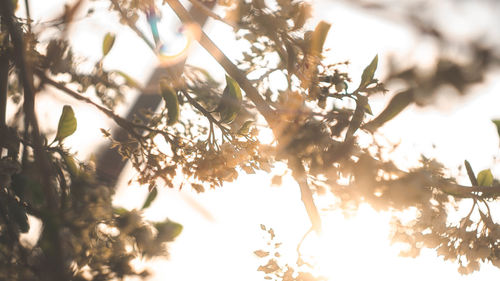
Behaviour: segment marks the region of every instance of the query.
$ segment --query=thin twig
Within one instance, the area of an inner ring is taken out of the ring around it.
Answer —
[[[188,12],[178,0],[168,0],[167,2],[184,24],[193,27],[194,33],[200,36],[194,36],[197,41],[209,52],[211,56],[215,58],[218,62],[231,77],[237,81],[240,86],[245,92],[248,97],[256,106],[267,122],[273,129],[278,129],[274,125],[277,119],[274,111],[266,102],[247,78],[244,72],[239,69],[231,61],[204,32],[198,23],[196,23]]]
[[[215,13],[210,9],[208,8],[202,3],[198,0],[189,0],[193,5],[194,6],[200,9],[205,15],[228,25],[235,29],[237,28],[237,25],[226,20]]]
[[[301,252],[300,250],[303,243],[305,239],[305,238],[315,229],[311,226],[308,230],[302,237],[298,244],[296,249],[298,256],[298,260],[302,259],[301,258]]]
[[[210,122],[214,123],[219,127],[223,134],[227,134],[229,133],[229,129],[222,125],[219,121],[214,118],[210,112],[209,112],[188,94],[186,91],[182,90],[182,94],[187,98],[188,102],[201,112]]]
[[[128,17],[125,11],[120,7],[119,2],[118,4],[116,0],[111,0],[111,1],[115,8],[120,14],[122,18],[123,19],[124,19],[127,25],[130,28],[145,42],[152,51],[156,53],[157,51],[156,47],[155,46],[145,35],[142,31],[138,29],[134,22],[129,18]]]

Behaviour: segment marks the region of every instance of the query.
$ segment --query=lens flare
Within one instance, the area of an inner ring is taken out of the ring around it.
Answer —
[[[187,24],[182,26],[169,42],[165,42],[160,45],[158,51],[158,57],[162,66],[166,66],[179,63],[181,61],[185,60],[192,44],[195,41],[199,38],[200,31],[199,30],[199,26],[195,24]]]

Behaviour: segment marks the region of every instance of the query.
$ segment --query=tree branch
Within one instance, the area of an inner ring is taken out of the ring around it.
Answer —
[[[319,234],[322,228],[321,223],[321,219],[317,208],[315,204],[312,196],[312,192],[307,181],[307,177],[305,172],[304,167],[300,159],[296,156],[290,155],[288,158],[288,164],[292,170],[292,174],[294,178],[299,185],[301,193],[301,199],[304,205],[310,220],[312,224],[312,228]]]
[[[4,52],[0,57],[0,128],[2,128],[6,126],[6,115],[7,101],[8,83],[8,79],[9,61],[8,57],[7,52]],[[7,44],[1,43],[5,46]],[[3,33],[3,29],[2,27],[2,31]]]
[[[437,184],[437,188],[441,189],[444,192],[454,196],[468,198],[495,198],[500,197],[500,185],[496,186],[465,186],[448,182],[443,180]]]
[[[277,114],[262,97],[251,83],[246,77],[245,73],[240,70],[230,60],[213,42],[204,32],[199,25],[191,17],[178,0],[167,0],[167,2],[184,24],[192,26],[198,36],[194,36],[198,41],[224,69],[231,77],[237,81],[240,86],[245,92],[247,96],[255,105],[257,109],[269,125],[273,132],[276,138],[280,138],[283,128],[280,123]],[[293,171],[294,177],[299,185],[301,192],[301,197],[312,224],[315,231],[321,232],[321,220],[310,190],[304,168],[300,160],[293,155],[288,155],[289,163]]]
[[[227,133],[228,132],[228,128],[224,127],[219,121],[214,118],[210,112],[209,112],[201,105],[189,95],[186,91],[182,90],[182,94],[188,99],[188,102],[201,112],[210,122],[214,123],[220,128],[223,133]]]
[[[8,29],[13,46],[15,63],[19,71],[18,75],[24,91],[24,102],[23,106],[25,117],[32,129],[31,133],[34,144],[34,158],[42,179],[42,187],[47,198],[46,207],[55,217],[59,216],[56,191],[52,184],[51,177],[52,173],[51,164],[43,148],[44,144],[38,125],[37,118],[35,112],[35,94],[33,84],[33,77],[32,70],[26,62],[25,53],[25,45],[20,31],[14,19],[12,1],[0,1],[0,7],[1,15]],[[53,245],[55,255],[49,262],[54,271],[54,276],[59,280],[65,281],[68,277],[63,256],[60,234],[56,225],[49,235],[49,239]],[[29,127],[24,129],[28,131]]]
[[[276,114],[272,108],[266,102],[247,78],[243,71],[237,68],[230,60],[214,43],[204,32],[198,23],[196,23],[187,11],[178,0],[168,0],[167,2],[169,5],[185,25],[191,26],[196,34],[195,38],[210,54],[224,69],[231,77],[237,81],[240,86],[245,92],[248,98],[253,102],[260,113],[273,130],[277,129],[276,122]]]
[[[235,24],[228,21],[218,15],[210,9],[208,8],[202,3],[198,0],[189,0],[193,5],[194,6],[198,8],[206,15],[214,19],[224,23],[232,27],[233,28],[237,28],[237,26]]]

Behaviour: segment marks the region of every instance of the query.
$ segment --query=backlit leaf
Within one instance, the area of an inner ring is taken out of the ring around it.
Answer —
[[[478,186],[492,186],[493,182],[493,176],[490,169],[485,169],[478,173],[477,180]]]
[[[133,87],[139,89],[141,88],[140,84],[134,79],[133,78],[122,71],[118,70],[114,71],[113,72],[121,76],[125,79],[126,84],[131,87]]]
[[[102,48],[103,57],[107,55],[109,53],[113,46],[115,41],[115,34],[108,32],[103,39]]]
[[[230,77],[226,75],[226,83],[227,83],[220,101],[215,111],[220,113],[221,122],[226,123],[231,123],[235,119],[239,112],[241,108],[241,104],[242,98],[241,90],[239,84],[235,80]]]
[[[376,131],[380,127],[388,121],[392,119],[405,109],[413,100],[413,90],[408,90],[397,94],[392,98],[386,108],[373,120],[367,123],[364,128],[372,132]]]
[[[317,56],[321,54],[327,35],[331,26],[331,25],[323,21],[320,21],[313,32],[311,37],[310,54]]]
[[[174,89],[170,86],[166,80],[161,80],[160,83],[160,90],[163,98],[164,98],[168,112],[167,113],[167,125],[172,125],[176,123],[179,119],[180,111],[178,99],[177,95]]]
[[[500,136],[500,120],[496,119],[491,121],[495,124],[495,127],[496,125],[498,135]]]
[[[158,194],[158,192],[157,188],[153,188],[149,193],[141,209],[145,209],[149,207],[151,204],[156,198]]]
[[[63,139],[71,135],[76,131],[77,127],[77,121],[75,117],[74,112],[71,106],[67,105],[64,105],[62,113],[60,117],[56,136],[54,141],[57,141],[62,142]]]
[[[244,135],[243,136],[248,134],[250,130],[251,126],[254,122],[253,120],[249,120],[245,122],[244,122],[240,129],[238,130],[237,134],[242,135]]]
[[[359,88],[359,89],[363,89],[364,88],[372,82],[374,75],[375,72],[377,68],[378,62],[378,55],[376,55],[371,62],[364,70],[362,74],[361,81]]]
[[[167,219],[166,221],[153,224],[158,231],[157,240],[158,238],[159,242],[164,242],[171,241],[181,233],[184,227],[180,224]]]

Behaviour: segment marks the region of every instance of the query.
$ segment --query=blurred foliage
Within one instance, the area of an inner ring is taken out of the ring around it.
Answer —
[[[466,43],[468,58],[465,62],[443,53],[437,56],[434,70],[422,74],[415,65],[401,70],[392,64],[383,83],[377,78],[378,54],[365,67],[356,88],[347,72],[347,62],[325,64],[324,42],[330,29],[330,23],[321,21],[309,29],[313,3],[301,1],[278,0],[272,5],[264,0],[219,2],[226,7],[225,18],[206,11],[208,15],[233,27],[235,37],[248,48],[242,50],[242,59],[233,64],[201,30],[198,40],[227,72],[225,85],[217,81],[205,70],[197,66],[185,65],[180,73],[165,73],[160,85],[152,85],[164,98],[158,111],[142,111],[132,120],[123,119],[113,111],[131,90],[141,86],[123,71],[104,69],[102,60],[118,46],[113,33],[108,33],[103,37],[102,56],[86,73],[77,69],[83,58],[77,58],[65,33],[83,1],[75,1],[54,24],[34,33],[35,22],[15,16],[11,0],[1,3],[0,70],[0,149],[0,254],[0,280],[120,280],[128,276],[146,277],[148,271],[137,271],[131,264],[131,260],[167,255],[165,245],[181,233],[182,226],[172,221],[152,222],[142,219],[141,211],[122,209],[111,204],[114,187],[106,185],[95,176],[95,164],[79,162],[64,145],[64,140],[76,130],[77,119],[71,106],[65,105],[52,144],[47,141],[50,132],[41,132],[35,111],[36,96],[53,88],[79,102],[88,103],[107,116],[127,132],[128,137],[123,141],[102,128],[103,134],[137,172],[137,182],[149,186],[150,193],[143,205],[143,210],[153,203],[161,186],[174,187],[174,182],[184,182],[199,193],[235,180],[240,173],[271,172],[274,162],[285,162],[300,188],[303,202],[314,230],[321,231],[321,219],[312,194],[327,190],[338,199],[340,209],[356,209],[362,203],[370,203],[375,209],[394,211],[393,240],[409,244],[409,249],[402,255],[414,257],[425,247],[434,249],[447,260],[457,261],[460,273],[467,274],[479,269],[481,263],[490,262],[500,268],[500,225],[493,219],[490,209],[500,194],[500,185],[488,168],[476,176],[470,163],[465,163],[471,186],[459,185],[436,160],[422,157],[418,165],[405,171],[397,166],[382,152],[388,149],[375,142],[376,131],[410,105],[424,106],[431,104],[444,85],[452,86],[459,94],[466,94],[471,86],[483,81],[486,74],[498,65],[498,49],[473,41]],[[110,0],[109,12],[118,14],[121,22],[135,32],[154,53],[160,55],[161,39],[154,33],[154,45],[137,26],[137,22],[148,18],[160,19],[160,5],[170,6],[186,25],[194,23],[178,1]],[[282,265],[272,229],[263,228],[270,236],[270,249],[255,251],[256,256],[269,260],[259,268],[268,280],[318,280],[322,279],[288,264]],[[428,24],[408,7],[402,5],[414,27],[443,46],[452,44],[438,28]],[[377,114],[371,111],[370,100],[376,94],[390,92],[385,86],[395,81],[403,81],[404,89],[391,97],[384,110]],[[24,243],[20,235],[29,231],[36,221],[41,222],[40,234],[34,245]],[[448,214],[462,201],[471,202],[472,206],[465,217],[455,221]],[[392,13],[393,6],[353,1],[357,6],[382,13]],[[282,76],[286,82],[285,90],[273,90],[271,75]],[[416,213],[414,220],[398,220],[398,212],[411,209]],[[38,40],[49,29],[56,29],[60,35],[43,43]],[[264,142],[259,139],[260,132],[273,134],[274,142]],[[13,107],[12,116],[6,116],[6,106]],[[272,184],[281,184],[281,177],[275,177]],[[361,145],[360,135],[371,141]]]

